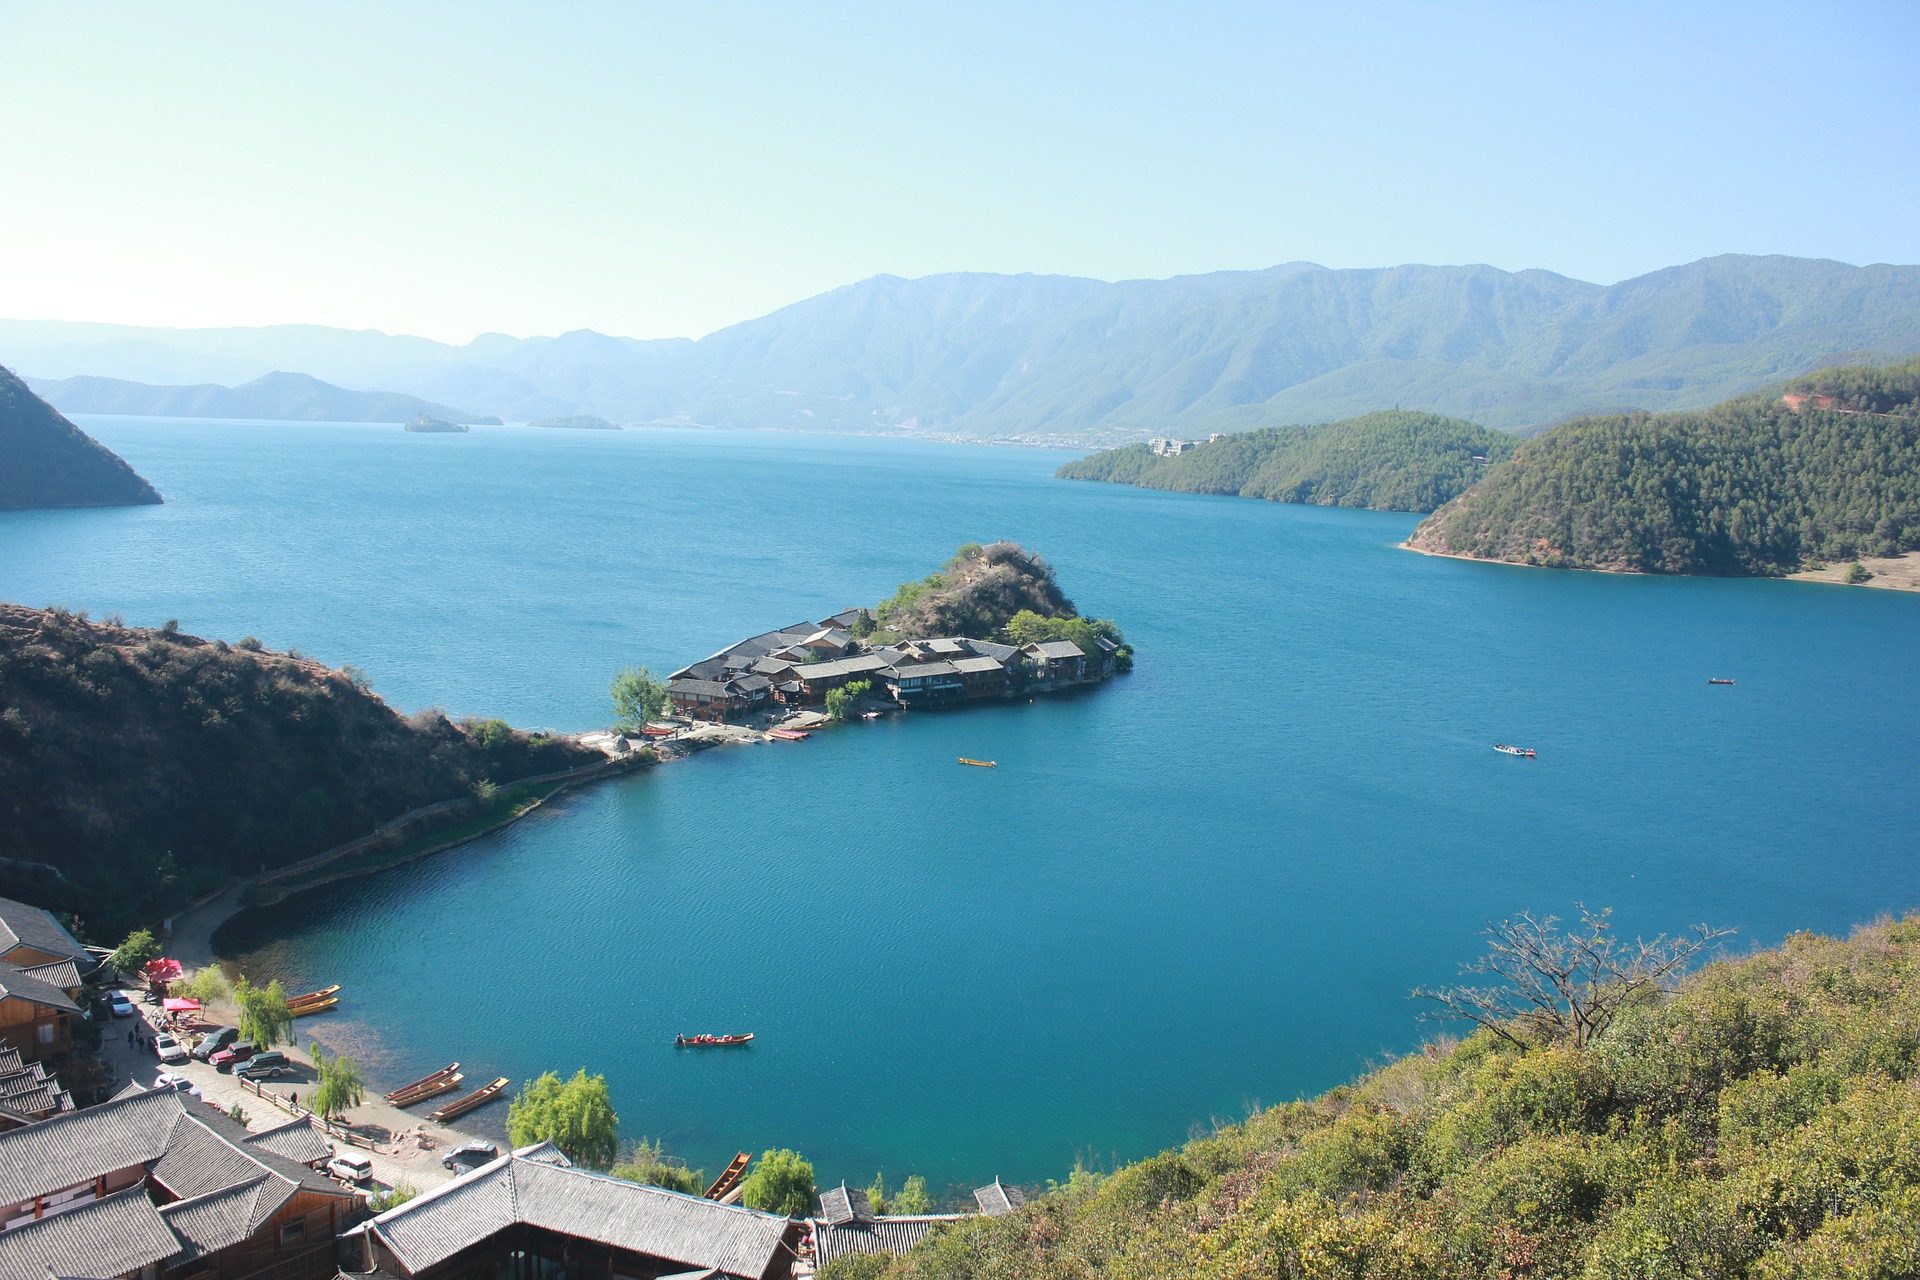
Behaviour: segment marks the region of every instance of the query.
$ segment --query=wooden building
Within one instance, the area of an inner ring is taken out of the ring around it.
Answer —
[[[63,1060],[72,1048],[72,1020],[82,1013],[78,1002],[85,975],[98,967],[98,960],[47,911],[9,899],[0,898],[0,1050],[13,1049],[25,1063]]]

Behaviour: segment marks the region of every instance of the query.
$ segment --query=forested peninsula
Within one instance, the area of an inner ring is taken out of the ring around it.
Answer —
[[[62,610],[0,607],[0,894],[77,915],[93,936],[110,939],[171,912],[236,876],[289,864],[358,837],[419,806],[455,799],[480,810],[512,782],[606,759],[570,738],[517,732],[499,720],[452,722],[434,708],[403,718],[378,698],[352,668],[332,669],[292,652],[271,652],[249,637],[234,644],[191,636],[173,627],[138,629]]]
[[[1280,502],[1398,511],[1432,511],[1476,483],[1488,466],[1509,457],[1516,443],[1513,437],[1465,421],[1429,413],[1392,410],[1315,426],[1276,426],[1223,435],[1167,457],[1145,443],[1097,453],[1062,466],[1055,474],[1063,478],[1106,481],[1187,493],[1236,495]]]
[[[1397,1280],[1734,1276],[1810,1280],[1895,1280],[1920,1270],[1914,1225],[1920,1214],[1920,1057],[1920,916],[1863,928],[1845,941],[1801,933],[1772,950],[1700,968],[1668,996],[1659,984],[1599,987],[1612,1006],[1593,1026],[1560,1004],[1424,1050],[1314,1099],[1282,1105],[1105,1176],[1087,1169],[1007,1217],[964,1217],[900,1260],[866,1254],[829,1265],[820,1280],[1051,1280],[1055,1277]],[[1529,946],[1530,920],[1507,923],[1548,975],[1561,974],[1593,930],[1544,931],[1545,951]]]
[[[0,510],[159,504],[162,497],[121,458],[87,435],[36,394],[10,370],[0,366]]]
[[[1697,413],[1631,413],[1577,419],[1524,444],[1477,485],[1424,520],[1407,544],[1415,550],[1543,566],[1670,574],[1773,576],[1865,555],[1890,556],[1920,548],[1920,359],[1894,366],[1831,368],[1795,381],[1781,392],[1754,393]]]

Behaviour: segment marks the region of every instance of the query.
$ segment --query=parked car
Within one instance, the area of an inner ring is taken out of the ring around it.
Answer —
[[[133,1017],[136,1011],[134,1005],[124,992],[114,991],[109,995],[108,1000],[113,1018]]]
[[[294,1075],[294,1066],[284,1053],[275,1050],[254,1053],[246,1062],[233,1069],[236,1077],[253,1081]]]
[[[204,1036],[191,1052],[191,1057],[202,1062],[208,1062],[214,1054],[234,1043],[238,1039],[239,1033],[237,1028],[223,1026],[215,1028]]]
[[[234,1041],[225,1048],[214,1052],[207,1060],[219,1071],[230,1072],[239,1064],[253,1057],[257,1051],[257,1046],[249,1041]]]
[[[482,1140],[476,1140],[461,1145],[447,1152],[440,1160],[444,1168],[463,1172],[491,1162],[499,1156],[498,1148],[494,1143]]]
[[[373,1168],[371,1162],[366,1156],[352,1152],[335,1155],[325,1166],[326,1172],[343,1181],[352,1184],[358,1184],[370,1181],[373,1175]]]
[[[197,1098],[201,1097],[200,1090],[186,1077],[162,1070],[156,1077],[153,1088],[162,1091],[171,1090],[188,1094]]]
[[[161,1033],[156,1036],[154,1043],[156,1054],[161,1061],[169,1063],[184,1063],[190,1059],[186,1050],[172,1034]]]

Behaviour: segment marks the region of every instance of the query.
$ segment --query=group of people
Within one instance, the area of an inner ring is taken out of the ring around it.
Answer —
[[[137,1027],[130,1029],[127,1033],[127,1041],[130,1046],[152,1052],[156,1050],[153,1038],[145,1034],[143,1029]]]

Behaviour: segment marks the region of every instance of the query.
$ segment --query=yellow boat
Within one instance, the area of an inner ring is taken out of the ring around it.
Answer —
[[[963,765],[988,768],[993,768],[997,767],[997,761],[971,759],[971,758],[959,757],[958,762]]]
[[[299,1018],[328,1011],[338,1005],[338,997],[329,997],[323,1000],[313,1002],[289,1008],[289,1012],[292,1017]]]

